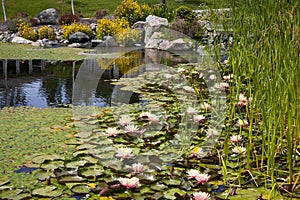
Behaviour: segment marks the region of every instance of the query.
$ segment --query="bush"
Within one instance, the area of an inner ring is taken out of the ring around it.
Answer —
[[[135,22],[145,20],[145,19],[148,15],[152,13],[152,9],[149,6],[145,4],[141,6],[134,0],[122,0],[122,2],[117,8],[115,12],[116,15],[120,18],[126,18],[131,26],[132,25],[135,23]]]
[[[171,29],[175,30],[184,34],[195,39],[201,39],[201,38],[203,34],[205,29],[203,24],[200,23],[196,17],[191,23],[185,22],[187,21],[181,18],[177,18],[171,25]]]
[[[18,31],[20,35],[20,37],[22,37],[29,40],[36,41],[38,38],[37,32],[26,22],[22,20],[19,20],[18,23]]]
[[[102,10],[97,10],[95,14],[96,19],[101,19],[105,16],[109,14],[109,10],[107,9],[100,9]]]
[[[168,7],[167,5],[163,4],[158,4],[154,6],[153,11],[153,15],[160,17],[167,18],[170,23],[175,17],[175,10],[173,9]]]
[[[93,32],[88,25],[79,24],[75,22],[76,23],[74,23],[70,25],[64,25],[62,26],[63,32],[63,37],[64,39],[68,39],[70,35],[71,35],[77,32],[81,32],[86,34],[91,38],[95,37],[94,36]]]
[[[53,28],[46,26],[41,27],[38,31],[38,35],[39,39],[43,39],[45,38],[50,40],[54,40],[55,39],[55,35],[54,30]]]
[[[20,20],[16,19],[12,19],[9,23],[8,26],[8,30],[14,33],[18,32],[18,21]]]
[[[188,23],[192,23],[197,16],[195,12],[190,8],[185,6],[180,6],[180,7],[176,9],[176,17],[182,18],[183,19]]]
[[[125,18],[121,18],[113,19],[112,20],[103,18],[104,19],[102,19],[98,21],[97,32],[97,38],[99,39],[103,39],[104,36],[113,36],[126,30],[130,29],[129,23]]]
[[[116,35],[116,38],[118,43],[123,45],[124,46],[131,46],[135,44],[143,42],[142,41],[142,31],[140,30],[128,29],[128,30],[120,32],[120,33]]]
[[[77,14],[67,13],[63,15],[62,15],[60,19],[60,24],[63,25],[69,25],[76,22],[76,24],[79,20],[79,15]]]

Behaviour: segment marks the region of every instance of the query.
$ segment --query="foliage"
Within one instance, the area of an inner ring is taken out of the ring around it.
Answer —
[[[19,20],[18,23],[18,31],[20,35],[20,37],[22,37],[29,40],[36,41],[38,38],[37,32],[26,22],[22,20]]]
[[[53,28],[46,26],[41,27],[38,31],[38,35],[39,39],[43,39],[45,38],[50,40],[54,40],[55,38],[55,33]]]
[[[193,20],[192,23],[189,23],[185,21],[185,20],[181,18],[177,18],[177,19],[173,21],[171,25],[171,29],[175,30],[179,32],[181,32],[186,35],[194,39],[200,39],[203,34],[205,29],[203,24],[201,23],[196,19]]]
[[[130,28],[129,23],[125,18],[108,19],[102,18],[104,19],[102,19],[98,21],[97,34],[97,38],[99,39],[103,39],[104,36],[113,36],[124,31],[129,29]]]
[[[16,19],[12,19],[12,21],[11,19],[8,26],[8,30],[15,33],[18,32],[18,21],[20,20]]]
[[[132,46],[134,44],[141,43],[142,39],[142,31],[140,30],[136,30],[131,29],[123,31],[116,35],[116,38],[118,43],[123,45],[124,46]]]
[[[107,9],[100,9],[102,10],[97,10],[95,14],[96,19],[101,19],[105,16],[109,14],[109,10]]]
[[[169,22],[173,20],[175,17],[175,9],[172,8],[167,6],[166,4],[158,4],[154,6],[153,11],[153,15],[160,17],[167,18]]]
[[[130,25],[133,25],[135,22],[145,20],[145,19],[152,11],[150,7],[146,4],[140,5],[134,0],[122,0],[122,2],[117,8],[115,12],[116,14],[119,18],[123,18],[123,17],[127,19]]]
[[[75,22],[76,23],[74,23],[70,25],[62,25],[63,33],[63,37],[64,39],[68,39],[70,35],[71,35],[77,32],[81,32],[86,34],[91,38],[95,37],[94,36],[93,32],[88,25],[79,24]]]
[[[67,13],[63,15],[62,15],[60,19],[60,24],[63,25],[69,25],[71,24],[79,21],[79,15],[77,14]]]
[[[187,23],[192,23],[196,17],[197,16],[195,12],[190,8],[186,6],[180,6],[180,7],[176,9],[176,17],[184,19]]]

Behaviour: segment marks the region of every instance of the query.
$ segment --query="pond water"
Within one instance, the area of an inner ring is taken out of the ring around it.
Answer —
[[[0,108],[7,107],[29,106],[41,108],[48,107],[58,107],[65,106],[72,103],[72,95],[74,83],[78,72],[84,63],[88,62],[91,67],[95,70],[102,70],[99,78],[97,87],[91,93],[93,105],[103,107],[111,105],[111,101],[115,86],[110,83],[110,80],[117,79],[124,77],[135,77],[145,72],[153,69],[144,66],[145,63],[160,63],[168,66],[186,62],[183,58],[179,58],[175,55],[167,52],[161,52],[155,51],[150,54],[140,50],[124,54],[123,56],[113,60],[109,58],[94,59],[82,61],[66,61],[62,62],[58,61],[36,60],[0,60]],[[139,102],[139,94],[131,94],[130,103]]]

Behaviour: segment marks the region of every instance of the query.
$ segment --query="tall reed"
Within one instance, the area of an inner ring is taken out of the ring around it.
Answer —
[[[232,1],[233,9],[233,15],[234,43],[231,52],[230,61],[236,82],[236,87],[231,90],[231,95],[238,96],[239,91],[244,91],[248,96],[252,96],[252,101],[246,113],[249,124],[247,135],[249,142],[247,148],[247,161],[255,160],[257,155],[260,154],[257,166],[271,181],[273,187],[276,183],[276,178],[280,171],[284,170],[288,183],[293,183],[293,178],[296,172],[293,167],[297,164],[293,161],[297,153],[296,150],[300,142],[300,130],[299,126],[300,118],[300,94],[299,90],[300,68],[299,62],[300,44],[300,29],[299,25],[300,17],[300,5],[298,1],[292,1],[248,0],[247,2],[240,0]],[[277,168],[276,161],[284,158],[286,164],[281,165],[282,169]],[[252,145],[253,141],[257,145]],[[251,167],[248,162],[247,167]]]

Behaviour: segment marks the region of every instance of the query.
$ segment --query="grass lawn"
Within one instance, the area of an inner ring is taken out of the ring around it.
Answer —
[[[47,0],[49,1],[31,0],[29,4],[28,1],[17,0],[13,1],[9,1],[5,0],[5,5],[7,17],[8,19],[17,15],[21,13],[27,13],[29,16],[31,18],[38,14],[38,13],[44,9],[51,8],[55,8],[60,11],[61,15],[67,12],[71,12],[71,8],[70,1],[60,0]],[[112,14],[116,8],[121,2],[121,0],[115,0],[111,1],[107,0],[74,0],[75,10],[76,12],[81,11],[84,17],[94,17],[96,10],[105,9],[109,9]],[[227,5],[219,1],[213,0],[184,0],[180,1],[174,0],[166,0],[167,5],[171,7],[177,8],[178,6],[185,5],[190,7],[194,9],[220,7],[226,7]],[[139,3],[146,3],[150,5],[153,5],[161,3],[161,0],[138,0]],[[3,20],[3,12],[1,8],[0,13],[0,19]]]

